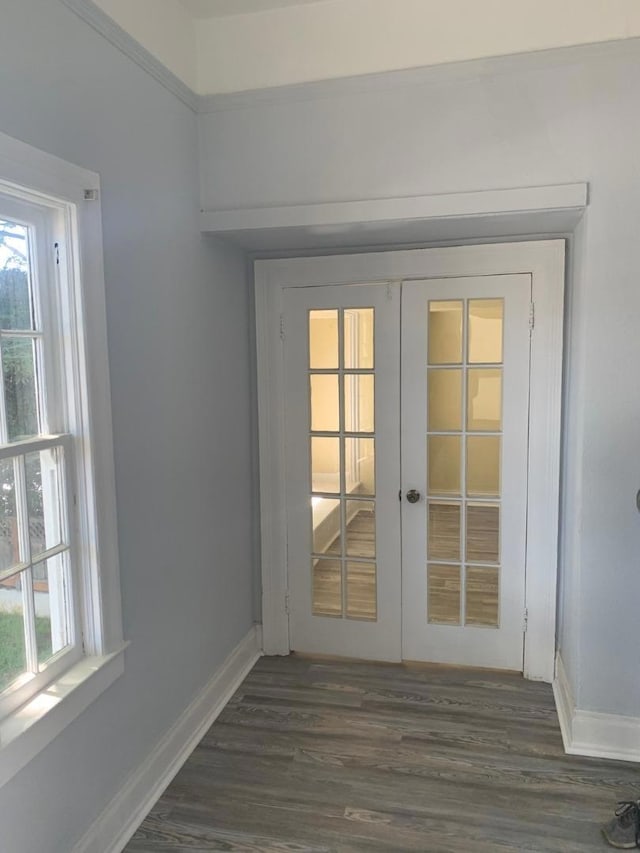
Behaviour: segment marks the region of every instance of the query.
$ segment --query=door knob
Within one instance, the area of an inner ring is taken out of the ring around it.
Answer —
[[[412,489],[407,492],[406,497],[409,503],[417,503],[420,499],[420,494],[416,489]]]

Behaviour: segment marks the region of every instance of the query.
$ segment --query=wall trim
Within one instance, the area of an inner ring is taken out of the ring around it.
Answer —
[[[120,853],[131,838],[140,824],[187,759],[199,741],[224,708],[245,677],[262,654],[260,626],[253,626],[205,686],[141,764],[134,770],[115,796],[73,849],[73,853]]]
[[[556,676],[553,682],[553,690],[565,751],[570,754],[640,763],[640,717],[632,717],[582,710],[575,707],[575,702],[569,681],[559,652],[556,657]]]
[[[135,63],[195,112],[199,111],[200,97],[196,93],[119,25],[91,0],[61,0],[62,3]]]

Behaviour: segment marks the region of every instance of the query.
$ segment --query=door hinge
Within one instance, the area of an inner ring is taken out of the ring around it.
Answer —
[[[529,306],[529,327],[530,331],[533,331],[535,324],[535,303],[532,301]]]
[[[283,342],[285,339],[285,331],[284,316],[282,313],[280,316],[280,338]]]
[[[55,244],[54,242],[55,261],[56,265],[60,265],[60,249],[59,244],[57,241]]]
[[[290,594],[287,592],[285,595],[285,612],[287,615],[290,614]]]
[[[523,615],[523,633],[527,633],[528,627],[528,608],[524,608]]]

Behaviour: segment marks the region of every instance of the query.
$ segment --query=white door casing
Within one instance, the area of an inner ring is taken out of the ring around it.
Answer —
[[[530,422],[527,501],[526,604],[528,611],[528,630],[525,643],[524,676],[551,681],[554,673],[559,467],[562,333],[563,327],[564,240],[543,240],[517,243],[483,245],[256,262],[256,289],[261,496],[264,651],[268,654],[287,654],[290,648],[287,603],[284,389],[285,385],[282,340],[289,332],[283,317],[283,288],[367,282],[394,282],[415,279],[524,274],[530,274],[536,324],[531,341]]]

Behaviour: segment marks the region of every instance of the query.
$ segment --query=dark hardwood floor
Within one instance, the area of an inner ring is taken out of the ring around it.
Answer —
[[[524,681],[519,675],[438,667],[327,661],[294,657],[261,659],[127,846],[127,853],[218,851],[313,853],[328,851],[429,851],[433,853],[500,853],[518,851],[585,853],[610,849],[600,835],[600,824],[611,816],[616,800],[640,796],[640,766],[564,755],[550,685]]]

